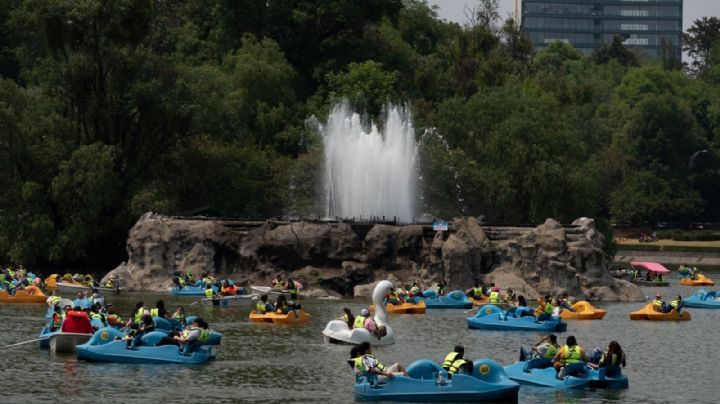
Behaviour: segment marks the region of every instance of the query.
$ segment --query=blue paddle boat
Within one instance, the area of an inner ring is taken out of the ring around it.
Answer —
[[[414,361],[408,368],[408,376],[397,376],[380,383],[374,375],[356,376],[355,394],[358,400],[375,401],[446,402],[453,401],[517,401],[519,386],[516,382],[510,380],[501,366],[489,359],[480,359],[474,363],[472,374],[466,374],[458,373],[449,378],[447,373],[438,363],[425,359]]]
[[[126,341],[115,339],[122,336],[121,332],[109,327],[98,330],[87,343],[77,346],[76,351],[79,359],[101,362],[126,363],[161,364],[171,363],[178,364],[201,364],[215,358],[210,347],[203,346],[191,354],[187,355],[181,354],[177,345],[167,345],[157,346],[158,342],[167,335],[159,331],[150,332],[142,337],[142,345],[128,350]]]
[[[437,295],[435,291],[424,291],[422,300],[425,302],[427,309],[467,309],[471,308],[473,304],[471,300],[470,301],[462,290],[455,290],[444,296]]]
[[[174,286],[169,288],[169,291],[172,296],[205,296],[205,292],[206,288],[201,281],[197,281],[195,285],[191,286],[185,286],[181,289],[178,289]],[[213,293],[218,293],[218,289],[216,286],[212,286]]]
[[[720,309],[720,295],[718,295],[718,291],[713,291],[707,292],[701,289],[695,292],[692,296],[683,299],[683,305],[686,307],[704,308],[715,309]]]
[[[566,375],[559,380],[550,359],[536,358],[528,361],[520,361],[504,368],[509,378],[521,383],[557,389],[585,388],[586,387],[606,389],[626,389],[630,386],[627,376],[623,375],[619,366],[595,369],[589,367],[583,362],[572,364],[566,366]]]
[[[545,321],[536,321],[536,318],[532,316],[522,316],[523,309],[528,309],[524,307],[518,308],[512,315],[506,315],[504,311],[495,305],[486,305],[479,309],[477,314],[473,317],[467,318],[468,327],[472,329],[498,330],[519,331],[558,332],[564,332],[567,328],[567,324],[563,322],[559,317],[552,317]]]

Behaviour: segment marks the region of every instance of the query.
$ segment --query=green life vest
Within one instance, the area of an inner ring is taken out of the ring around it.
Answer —
[[[364,328],[364,324],[366,317],[361,315],[358,315],[355,319],[354,323],[353,328]]]
[[[490,293],[489,300],[490,303],[498,303],[499,297],[499,292],[494,291]]]
[[[454,374],[459,370],[461,366],[465,364],[467,362],[463,359],[458,359],[452,363],[448,370],[448,373],[452,375],[453,374]]]
[[[150,315],[153,317],[158,317],[159,311],[159,309],[158,308],[154,308],[150,310]]]
[[[565,364],[577,363],[581,361],[583,357],[583,351],[581,347],[576,345],[572,347],[566,345],[562,347],[562,352],[561,356]]]
[[[144,311],[144,307],[140,307],[136,312],[134,318],[134,322],[136,323],[140,323],[142,319]]]
[[[545,354],[542,357],[546,359],[550,359],[554,358],[558,350],[558,348],[554,345],[549,345],[547,350]]]
[[[451,352],[446,356],[442,365],[443,368],[448,369],[449,369],[451,365],[452,365],[456,358],[459,354],[458,352]]]
[[[256,308],[257,314],[264,314],[266,311],[266,303],[262,301],[258,301],[260,302],[256,303]]]
[[[543,312],[547,314],[552,314],[554,309],[554,307],[550,302],[546,302]]]
[[[212,299],[214,293],[213,292],[212,288],[208,288],[205,290],[205,294],[206,298],[211,299]]]

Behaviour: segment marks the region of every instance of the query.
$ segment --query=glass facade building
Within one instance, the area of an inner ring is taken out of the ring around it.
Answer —
[[[570,43],[582,53],[588,55],[595,49],[604,44],[610,43],[616,35],[622,36],[625,47],[642,49],[648,57],[661,57],[664,48],[671,51],[679,61],[681,57],[681,44],[683,0],[522,0],[522,12],[521,29],[529,38],[537,51],[547,46],[551,41],[558,40]]]

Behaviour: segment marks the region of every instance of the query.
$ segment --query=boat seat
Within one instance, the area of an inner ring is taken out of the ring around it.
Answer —
[[[525,363],[523,371],[526,372],[530,372],[531,369],[544,369],[548,367],[552,366],[553,363],[551,359],[541,358],[533,358]]]
[[[599,370],[599,375],[600,379],[605,378],[603,377],[616,378],[622,376],[621,366],[617,365],[609,365],[611,366],[601,367]]]
[[[414,379],[434,380],[440,372],[445,377],[443,378],[448,379],[449,378],[446,370],[442,368],[439,364],[433,361],[426,359],[421,359],[414,362],[407,367],[408,376]]]
[[[584,362],[580,362],[576,363],[573,363],[565,365],[566,375],[570,375],[585,374],[586,372],[586,363]]]
[[[168,335],[164,332],[158,331],[153,331],[142,336],[141,341],[142,339],[142,345],[147,346],[157,346],[162,339]]]

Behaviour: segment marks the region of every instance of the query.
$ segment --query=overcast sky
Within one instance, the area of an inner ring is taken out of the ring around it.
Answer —
[[[704,16],[720,16],[720,0],[684,0],[683,7],[683,31],[686,31],[692,24],[694,20]],[[441,8],[438,11],[438,17],[463,24],[467,20],[464,13],[465,6],[473,7],[479,2],[476,0],[428,0],[428,4],[433,5],[437,5]],[[515,0],[499,0],[500,12],[501,19],[505,19],[510,14],[514,14],[514,8]]]

